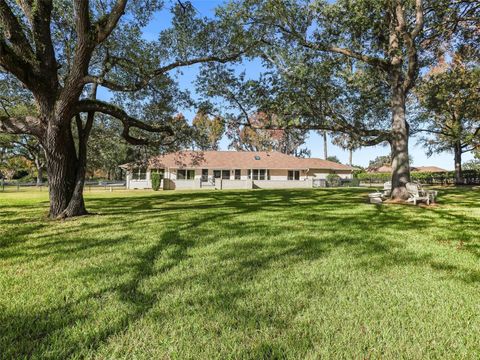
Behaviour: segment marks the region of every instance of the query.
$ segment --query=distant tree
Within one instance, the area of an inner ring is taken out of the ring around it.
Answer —
[[[225,124],[223,119],[218,116],[214,117],[211,117],[207,114],[205,112],[199,111],[194,118],[192,124],[194,137],[194,141],[197,148],[201,150],[218,150],[220,141],[225,131]]]
[[[387,156],[378,156],[374,159],[369,161],[369,165],[368,168],[370,169],[374,169],[378,168],[382,166],[391,166],[391,162],[392,160],[390,155],[385,155]]]
[[[237,76],[232,70],[220,64],[209,64],[202,67],[198,83],[198,91],[209,98],[219,97],[226,100],[222,105],[221,110],[217,109],[210,103],[205,104],[213,112],[223,112],[222,117],[227,124],[226,134],[231,141],[230,147],[237,150],[254,151],[261,151],[272,150],[297,156],[306,157],[310,156],[310,150],[304,147],[308,135],[309,129],[279,128],[279,124],[283,123],[283,119],[273,111],[269,111],[269,107],[264,101],[269,95],[270,89],[265,88],[262,80],[256,81],[246,78],[245,72]]]
[[[463,169],[468,170],[473,170],[480,171],[480,158],[476,158],[464,163],[463,165]]]
[[[43,182],[43,172],[45,168],[46,162],[44,149],[34,137],[25,135],[2,135],[0,138],[0,148],[6,149],[3,155],[5,159],[20,158],[27,160],[27,163],[34,169],[35,175],[37,179],[36,181],[37,185],[41,185]],[[8,163],[13,164],[27,164],[23,161],[16,161],[9,160]]]
[[[421,107],[419,114],[420,121],[425,123],[421,131],[427,132],[430,136],[424,136],[419,140],[427,149],[429,157],[431,154],[447,151],[454,153],[455,177],[457,183],[463,183],[462,164],[462,154],[473,151],[480,146],[480,69],[477,61],[469,62],[464,60],[458,53],[453,56],[453,60],[449,63],[444,62],[441,66],[434,68],[417,89],[416,93]]]
[[[0,165],[0,171],[5,179],[10,180],[17,178],[17,179],[25,176],[31,173],[32,167],[32,163],[24,157],[18,156],[12,156],[5,159]]]
[[[92,129],[87,149],[87,156],[89,160],[87,166],[89,174],[101,171],[109,180],[119,177],[120,170],[119,165],[126,163],[133,159],[128,157],[133,151],[131,146],[126,141],[122,141],[119,137],[122,131],[122,127],[115,121],[106,116],[100,114],[96,116],[96,126]]]
[[[323,140],[323,147],[324,159],[327,159],[328,155],[328,140],[327,131],[323,130],[325,131],[319,131],[319,134],[322,136]]]
[[[348,151],[349,153],[349,159],[348,164],[353,167],[353,152],[360,147],[359,143],[355,141],[355,140],[351,135],[344,133],[338,133],[334,135],[332,143]]]
[[[250,116],[248,122],[247,126],[239,127],[232,137],[233,139],[231,146],[237,150],[258,151],[276,151],[291,155],[302,157],[306,157],[310,156],[310,150],[301,147],[305,144],[309,131],[296,129],[275,129],[279,121],[277,115],[270,115],[264,112],[259,112]]]
[[[368,169],[374,169],[378,168],[382,166],[388,166],[390,167],[392,163],[392,159],[391,155],[387,155],[383,156],[378,156],[374,159],[369,161],[369,164]],[[409,165],[412,165],[413,161],[413,158],[410,154],[408,158]]]
[[[328,156],[326,159],[326,160],[337,163],[341,164],[341,161],[337,158],[339,157],[333,156]]]

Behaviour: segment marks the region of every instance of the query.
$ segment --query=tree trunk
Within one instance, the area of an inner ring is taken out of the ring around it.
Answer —
[[[349,150],[349,165],[352,166],[353,166],[353,149],[351,148],[347,149]]]
[[[408,199],[409,195],[406,189],[406,183],[410,181],[410,173],[408,149],[409,131],[409,126],[406,120],[406,112],[405,107],[406,99],[406,95],[400,84],[395,85],[397,86],[392,86],[392,134],[390,142],[392,153],[392,189],[391,198],[397,200],[404,200]]]
[[[46,138],[43,144],[46,152],[47,162],[47,171],[49,182],[49,191],[50,205],[49,218],[61,218],[84,215],[87,214],[83,199],[83,181],[85,173],[81,171],[81,162],[77,157],[75,146],[70,124],[69,122],[67,125],[62,127],[52,124],[48,127]]]
[[[36,185],[39,186],[41,186],[43,182],[43,166],[38,156],[35,156],[34,162],[36,167],[37,173]]]
[[[462,168],[462,149],[461,144],[458,140],[455,144],[454,149],[455,172],[455,181],[457,185],[465,183],[464,182]]]
[[[37,170],[37,177],[36,184],[37,186],[41,186],[43,183],[43,169],[41,165]]]
[[[327,136],[327,132],[325,131],[323,131],[323,137],[324,153],[324,159],[327,160],[328,154],[328,149]]]

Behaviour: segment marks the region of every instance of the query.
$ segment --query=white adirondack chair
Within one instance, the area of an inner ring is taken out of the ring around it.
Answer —
[[[392,185],[391,181],[388,181],[384,183],[384,187],[382,193],[382,197],[385,198],[389,198],[391,196],[392,186]]]
[[[411,197],[407,200],[413,202],[415,206],[419,201],[423,201],[427,203],[427,205],[430,205],[431,198],[432,198],[430,194],[422,188],[420,184],[410,182],[406,184],[406,188],[410,196]]]

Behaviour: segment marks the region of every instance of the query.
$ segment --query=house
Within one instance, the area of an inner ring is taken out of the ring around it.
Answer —
[[[416,167],[411,165],[410,170],[411,172],[428,173],[446,172],[449,171],[435,166],[420,166]],[[387,173],[391,174],[392,172],[392,167],[388,165],[382,165],[381,167],[368,169],[367,172],[372,173]]]
[[[151,174],[155,172],[161,174],[161,189],[241,189],[264,188],[310,188],[314,186],[320,186],[325,183],[325,179],[328,174],[337,174],[344,179],[352,178],[352,167],[316,158],[300,158],[278,152],[212,151],[181,151],[152,157],[143,167],[133,164],[127,164],[120,166],[127,172],[126,181],[128,189],[146,189],[151,188]]]

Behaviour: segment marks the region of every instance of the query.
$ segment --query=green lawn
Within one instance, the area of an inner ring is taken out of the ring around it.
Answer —
[[[63,222],[48,221],[45,217],[48,205],[46,192],[0,193],[0,358],[61,358],[132,359],[193,358],[210,359],[249,358],[253,359],[292,358],[305,359],[356,358],[413,359],[436,358],[478,359],[480,348],[480,188],[442,189],[438,205],[430,207],[401,205],[374,206],[364,202],[370,190],[346,189],[153,193],[146,191],[91,192],[87,194],[87,207],[97,215]]]

